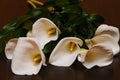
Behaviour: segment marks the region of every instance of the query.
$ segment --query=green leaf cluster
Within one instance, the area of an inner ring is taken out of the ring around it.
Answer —
[[[95,14],[90,14],[88,13],[80,7],[80,3],[84,2],[82,1],[84,0],[49,0],[42,6],[41,6],[36,9],[30,9],[30,11],[26,14],[10,22],[4,26],[2,31],[0,33],[0,52],[4,49],[6,42],[12,38],[17,38],[22,36],[26,36],[26,33],[30,30],[32,29],[32,24],[38,19],[42,17],[48,18],[54,22],[58,27],[61,31],[62,32],[59,36],[59,39],[56,41],[48,43],[43,50],[45,54],[46,53],[50,53],[55,46],[58,42],[60,40],[65,37],[70,37],[72,36],[80,38],[83,40],[88,38],[92,38],[98,25],[104,22],[104,18],[102,16]]]

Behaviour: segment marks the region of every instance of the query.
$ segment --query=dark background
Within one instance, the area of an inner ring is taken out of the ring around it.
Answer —
[[[106,67],[101,68],[95,67],[89,70],[85,69],[81,64],[76,61],[71,67],[65,68],[57,67],[50,65],[47,66],[49,67],[42,67],[42,69],[38,75],[28,76],[21,76],[13,74],[10,67],[11,65],[11,61],[6,59],[5,55],[4,57],[4,52],[0,54],[0,80],[120,80],[120,54],[114,57],[114,60],[112,64]],[[105,23],[109,24],[110,25],[116,26],[116,27],[120,28],[120,0],[84,0],[84,1],[81,6],[87,11],[90,13],[95,13],[100,15],[104,17],[105,19]],[[27,3],[25,2],[28,0],[0,0],[0,31],[4,25],[10,21],[24,14],[28,11]],[[43,1],[45,0],[41,0]]]
[[[100,15],[104,17],[105,19],[105,23],[118,27],[120,26],[120,0],[84,0],[83,4],[82,2],[82,7],[87,11],[90,13],[95,13]],[[28,11],[27,3],[25,2],[28,0],[0,0],[0,28],[4,27],[2,26],[4,25],[10,21],[24,14]],[[41,0],[43,1],[45,0]]]

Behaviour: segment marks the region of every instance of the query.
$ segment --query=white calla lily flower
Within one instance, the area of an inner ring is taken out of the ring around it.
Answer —
[[[13,55],[13,53],[17,44],[18,39],[11,39],[11,41],[10,39],[6,45],[5,50],[5,54],[8,59],[12,59]]]
[[[97,29],[95,33],[95,36],[97,36],[102,34],[106,34],[110,35],[114,38],[116,42],[118,42],[120,37],[119,29],[115,27],[106,25],[107,24],[103,24],[101,25],[97,28]]]
[[[12,67],[12,72],[19,75],[28,75],[37,74],[41,68],[42,64],[45,65],[47,64],[45,64],[45,60],[46,60],[44,55],[39,45],[37,44],[39,44],[37,39],[33,38],[30,38],[22,37],[18,39],[17,44],[15,39],[15,42],[14,39],[9,41],[7,47],[9,48],[6,48],[6,53],[8,49],[10,53],[14,53],[12,55],[12,62],[11,69]]]
[[[87,39],[85,40],[86,44],[87,45],[89,49],[81,50],[81,51],[78,56],[78,61],[82,62],[82,63],[85,67],[89,69],[93,67],[94,66],[100,66],[98,67],[106,66],[112,63],[113,59],[113,56],[117,54],[120,50],[119,43],[118,45],[119,35],[119,30],[117,28],[103,24],[104,25],[100,25],[97,29],[95,33],[95,36],[91,39]]]
[[[87,39],[85,40],[86,44],[87,45],[89,49],[98,44],[103,44],[107,47],[112,50],[114,55],[117,55],[115,54],[119,53],[120,49],[118,42],[114,41],[116,40],[112,38],[113,37],[107,34],[103,34],[103,35],[96,36],[91,39]]]
[[[57,66],[70,66],[75,60],[80,50],[79,44],[81,47],[83,43],[81,39],[74,37],[67,37],[63,39],[57,44],[57,45],[54,49],[50,56],[49,61],[50,64]]]
[[[80,55],[78,55],[78,61],[82,62],[83,65],[88,69],[93,68],[91,67],[97,66],[101,67],[106,66],[111,64],[113,60],[113,53],[111,49],[110,51],[110,49],[105,47],[104,44],[100,44],[102,45],[97,45],[88,50],[84,50],[80,52]],[[81,58],[83,58],[83,61],[81,61]],[[81,56],[82,55],[84,56]]]
[[[54,23],[50,20],[46,18],[41,18],[37,20],[33,25],[32,31],[30,32],[28,32],[27,37],[34,37],[39,39],[39,42],[42,49],[43,49],[46,44],[51,41],[57,40],[58,37],[61,32],[60,31]]]

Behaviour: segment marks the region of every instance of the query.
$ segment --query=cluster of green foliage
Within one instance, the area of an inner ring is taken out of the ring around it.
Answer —
[[[40,6],[37,8],[30,8],[30,11],[24,15],[10,22],[4,26],[2,31],[0,33],[0,52],[4,50],[5,44],[12,38],[16,38],[24,36],[26,36],[26,33],[32,28],[32,24],[38,19],[42,17],[48,18],[54,22],[58,27],[61,31],[62,33],[60,35],[59,39],[55,42],[51,42],[47,44],[43,50],[45,53],[49,53],[52,50],[59,40],[65,37],[72,36],[80,38],[83,40],[85,39],[92,38],[96,29],[98,25],[104,22],[104,18],[99,15],[95,14],[90,14],[88,13],[80,7],[80,4],[84,1],[82,0],[48,0],[44,5]]]

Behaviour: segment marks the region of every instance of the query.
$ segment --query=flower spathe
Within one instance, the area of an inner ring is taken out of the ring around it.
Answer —
[[[11,68],[12,68],[12,72],[18,75],[28,75],[37,74],[41,68],[42,65],[46,65],[45,62],[45,57],[39,45],[38,46],[38,41],[34,38],[28,38],[23,37],[19,38],[17,42],[16,47],[14,47],[13,55],[12,59],[12,63]],[[9,46],[8,44],[7,46]]]
[[[85,40],[86,44],[87,45],[89,49],[95,46],[96,45],[101,45],[101,44],[106,47],[112,50],[114,55],[115,55],[119,52],[120,48],[118,42],[115,41],[115,39],[113,39],[113,37],[109,35],[105,34],[97,36],[96,36],[91,39],[89,39]]]
[[[81,51],[78,56],[78,61],[83,62],[81,63],[88,69],[93,68],[91,67],[97,66],[101,67],[106,66],[111,64],[113,60],[113,54],[112,50],[108,49],[103,45],[97,45],[93,47],[88,50]],[[81,60],[81,58],[83,58],[82,61]],[[82,55],[84,56],[81,56]]]
[[[102,35],[102,34],[106,34],[110,35],[114,38],[116,42],[118,42],[120,37],[119,29],[113,26],[105,25],[107,24],[103,24],[101,25],[97,28],[97,29],[95,33],[95,36]]]
[[[13,55],[13,53],[17,44],[18,39],[13,39],[9,40],[9,41],[6,45],[5,50],[5,54],[8,59],[12,59]]]
[[[56,66],[68,66],[72,65],[72,64],[75,60],[80,50],[79,44],[81,47],[83,44],[82,40],[78,38],[74,37],[67,37],[63,39],[62,39],[57,45],[52,52],[49,59],[49,63]]]
[[[41,49],[43,49],[45,45],[51,41],[53,41],[57,40],[58,37],[61,32],[60,31],[54,23],[50,20],[46,18],[41,18],[39,19],[33,24],[32,31],[28,32],[27,37],[32,37],[40,39],[39,40],[39,44],[40,42]]]
[[[88,47],[89,48],[90,48],[95,45],[97,44],[101,44],[101,43],[105,45],[107,47],[111,49],[112,49],[114,55],[116,55],[120,50],[120,48],[118,42],[120,37],[119,33],[120,35],[118,28],[111,26],[105,25],[107,24],[103,24],[101,25],[97,28],[97,29],[93,38],[91,39],[87,39],[85,40],[86,44]]]
[[[93,67],[93,66],[97,66],[101,67],[106,66],[111,64],[113,60],[113,56],[117,54],[120,50],[119,43],[118,45],[119,36],[119,32],[117,28],[110,26],[104,25],[100,25],[97,29],[95,33],[95,36],[91,39],[87,39],[85,40],[86,44],[87,45],[89,49],[86,49],[80,52],[80,55],[83,55],[83,57],[78,55],[78,59],[85,67],[89,69]],[[82,58],[82,62],[81,60]]]

